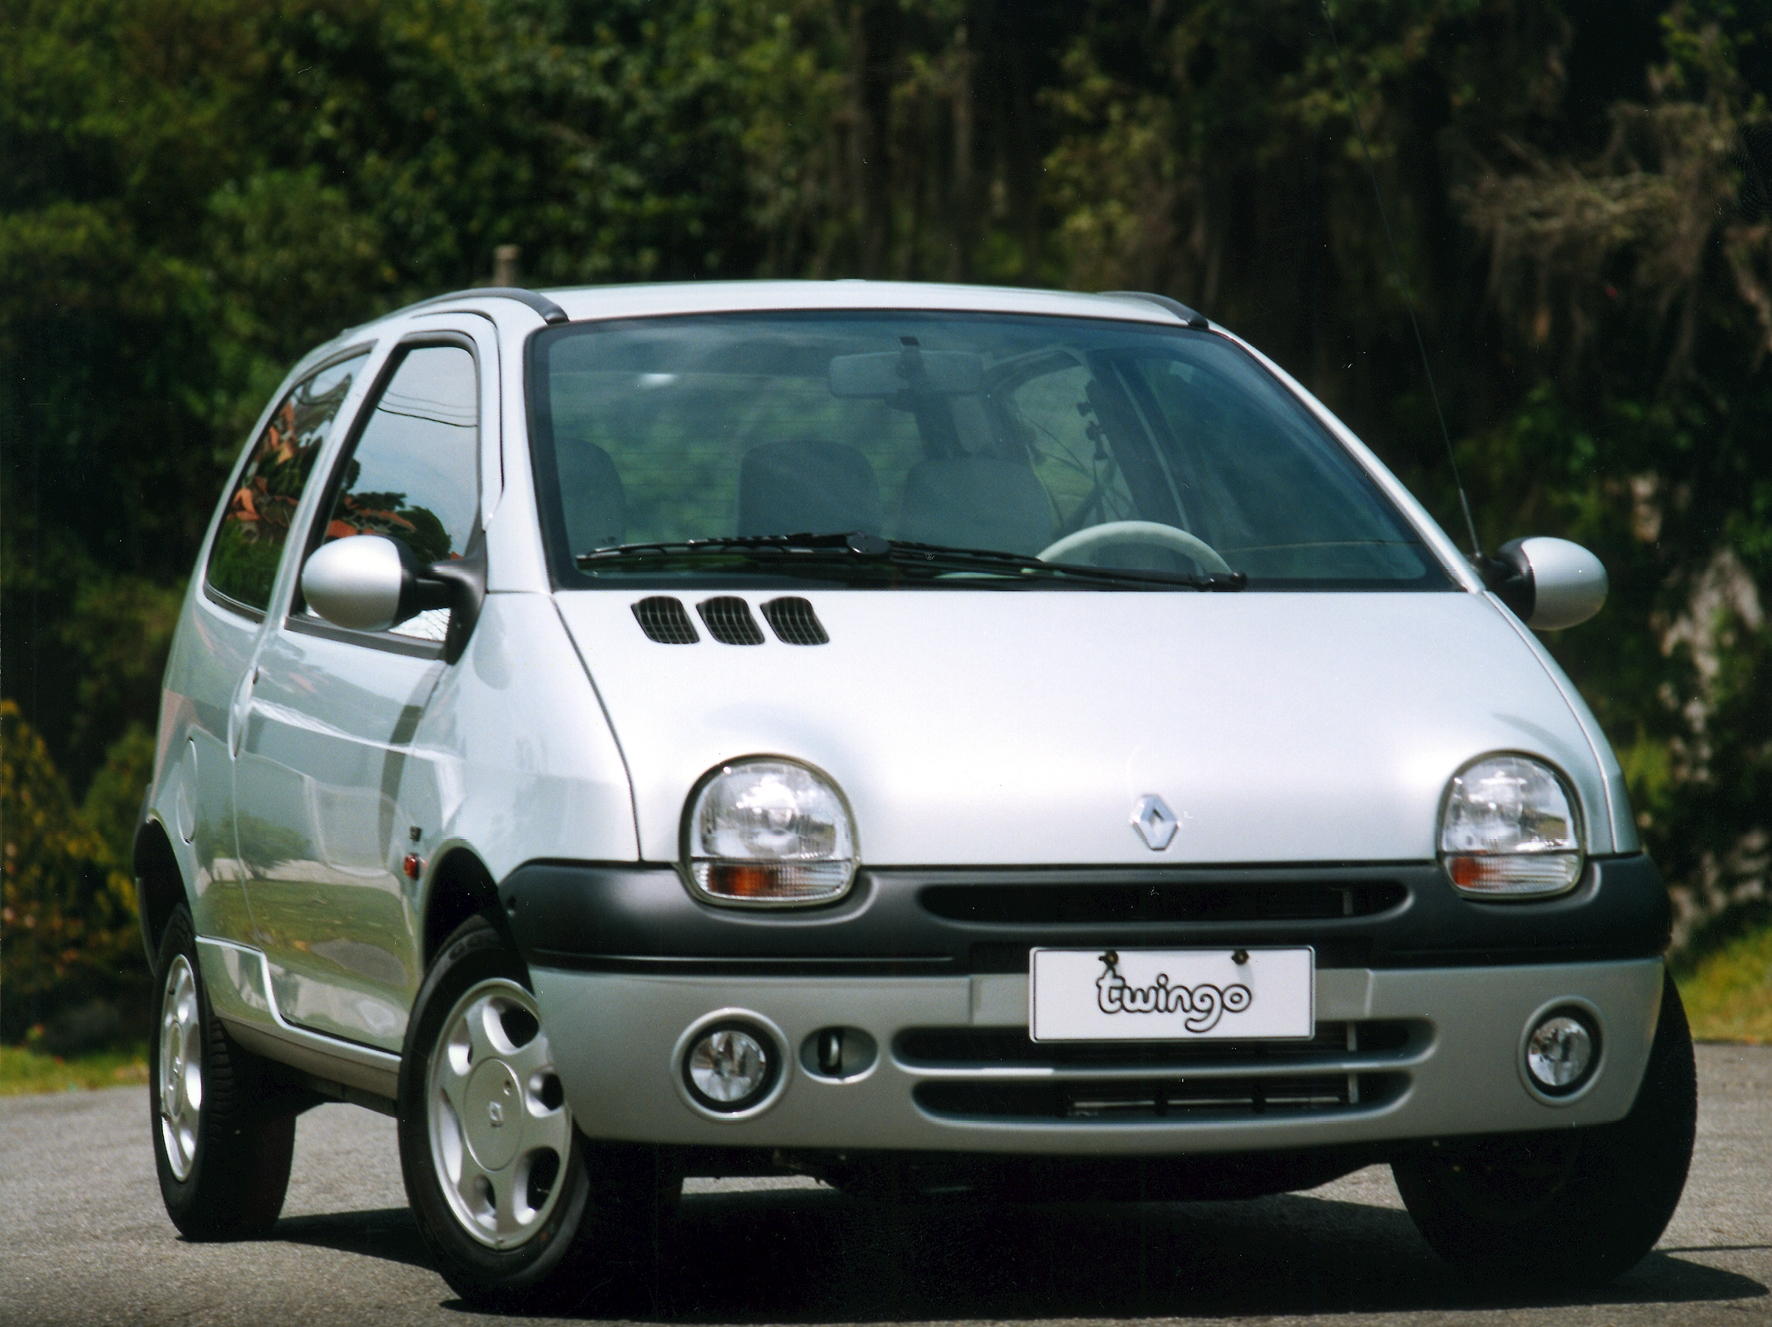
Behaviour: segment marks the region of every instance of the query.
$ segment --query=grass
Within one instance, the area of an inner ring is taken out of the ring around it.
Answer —
[[[1677,978],[1695,1039],[1772,1045],[1772,924],[1764,924],[1736,935],[1698,961],[1693,969]]]
[[[108,1050],[64,1059],[20,1046],[0,1046],[0,1096],[77,1091],[147,1082],[146,1045],[142,1043],[129,1048]]]

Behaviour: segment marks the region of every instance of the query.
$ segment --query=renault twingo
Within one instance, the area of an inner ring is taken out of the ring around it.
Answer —
[[[1475,566],[1341,422],[1257,350],[1170,299],[924,285],[808,282],[460,292],[346,331],[296,365],[243,450],[199,555],[165,680],[157,762],[136,845],[144,932],[161,993],[151,1086],[158,1174],[171,1218],[192,1239],[262,1231],[281,1209],[297,1112],[340,1099],[396,1115],[407,1191],[439,1270],[472,1303],[524,1310],[645,1269],[684,1175],[802,1172],[859,1193],[962,1189],[988,1197],[1241,1196],[1303,1188],[1382,1160],[1432,1247],[1467,1268],[1580,1284],[1623,1271],[1650,1249],[1678,1203],[1693,1140],[1696,1089],[1686,1021],[1664,967],[1669,902],[1637,836],[1618,764],[1588,708],[1534,635],[1598,611],[1605,572],[1574,544],[1530,538]]]

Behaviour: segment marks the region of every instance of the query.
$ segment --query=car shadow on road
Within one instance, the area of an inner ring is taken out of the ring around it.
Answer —
[[[673,1245],[649,1291],[587,1310],[585,1316],[695,1323],[1148,1317],[1200,1317],[1499,1308],[1548,1308],[1563,1304],[1695,1303],[1765,1298],[1768,1288],[1755,1280],[1677,1256],[1694,1250],[1656,1252],[1618,1281],[1582,1295],[1563,1297],[1472,1283],[1436,1260],[1401,1210],[1298,1195],[1225,1203],[1000,1205],[963,1202],[901,1205],[859,1201],[830,1190],[691,1195],[683,1200]],[[391,1209],[283,1219],[272,1238],[427,1268],[432,1266],[409,1209]]]
[[[429,1269],[434,1266],[423,1244],[416,1221],[410,1209],[402,1207],[344,1213],[285,1217],[278,1221],[271,1236],[273,1240],[325,1248]]]
[[[649,1304],[628,1304],[613,1311],[674,1322],[851,1321],[1254,1315],[1736,1300],[1766,1297],[1768,1289],[1755,1280],[1673,1256],[1653,1254],[1627,1276],[1586,1295],[1564,1298],[1471,1283],[1438,1262],[1400,1210],[1298,1195],[1213,1204],[905,1205],[859,1202],[827,1190],[686,1197],[676,1242]]]

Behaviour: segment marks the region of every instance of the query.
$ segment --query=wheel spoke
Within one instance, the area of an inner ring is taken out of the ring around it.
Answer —
[[[563,1103],[552,1110],[539,1113],[524,1112],[525,1117],[522,1148],[526,1151],[539,1147],[546,1147],[555,1151],[564,1159],[569,1153],[573,1125],[570,1112]]]
[[[496,1228],[498,1236],[503,1240],[519,1233],[524,1224],[519,1215],[519,1197],[515,1180],[519,1167],[513,1166],[501,1174],[496,1190]],[[527,1210],[527,1203],[523,1202],[522,1207]]]
[[[520,1082],[527,1083],[535,1075],[553,1070],[553,1055],[546,1036],[538,1032],[530,1041],[513,1052],[502,1057]]]
[[[476,1224],[490,1234],[489,1224],[496,1228],[498,1204],[503,1200],[494,1177],[484,1170],[467,1149],[463,1149],[460,1176],[454,1185],[456,1193]]]
[[[432,1070],[434,1088],[459,1116],[463,1107],[463,1099],[469,1071],[459,1069],[451,1056],[444,1054],[438,1056]]]
[[[470,1066],[477,1066],[487,1060],[497,1057],[499,1053],[488,1032],[486,1025],[487,1019],[496,1017],[491,996],[484,996],[471,1004],[464,1017],[470,1048]]]

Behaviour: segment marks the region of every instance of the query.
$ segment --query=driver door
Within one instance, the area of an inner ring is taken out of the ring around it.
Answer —
[[[293,1024],[379,1048],[398,1052],[422,972],[422,866],[439,837],[451,756],[413,748],[412,738],[450,671],[441,654],[448,610],[431,611],[382,633],[349,630],[326,623],[304,605],[298,589],[262,648],[236,775],[236,827],[257,943],[267,954],[280,1013]],[[401,539],[423,563],[466,554],[479,526],[480,419],[498,417],[485,403],[497,375],[480,367],[497,350],[468,327],[413,336],[395,348],[333,470],[304,547],[307,555],[328,541],[370,533]]]

